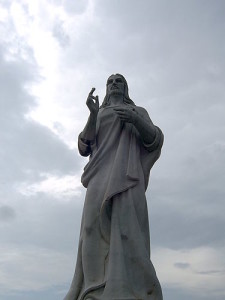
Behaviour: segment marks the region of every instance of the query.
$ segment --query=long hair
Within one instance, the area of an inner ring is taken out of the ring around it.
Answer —
[[[124,90],[123,103],[135,106],[135,103],[130,99],[128,91],[128,85],[126,80],[124,76],[120,74],[116,73],[118,74],[114,74],[120,76],[122,79],[124,83]],[[110,105],[110,95],[107,94],[107,92],[106,92],[106,96],[105,96],[101,106],[100,108],[103,108]],[[110,78],[112,76],[111,74]],[[107,91],[107,89],[105,90]]]

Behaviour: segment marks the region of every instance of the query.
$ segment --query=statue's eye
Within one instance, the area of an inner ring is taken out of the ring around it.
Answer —
[[[113,80],[111,79],[107,81],[107,85],[114,83],[113,82]]]
[[[115,81],[118,83],[122,83],[123,82],[121,78],[117,78]]]

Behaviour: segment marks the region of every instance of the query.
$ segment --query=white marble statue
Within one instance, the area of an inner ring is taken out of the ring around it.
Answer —
[[[98,97],[93,95],[94,87],[89,94],[86,103],[90,111],[90,116],[84,129],[79,136],[78,143],[79,151],[82,156],[89,156],[89,162],[85,167],[81,180],[83,185],[87,189],[82,218],[77,261],[74,277],[69,291],[63,300],[154,300],[162,300],[162,291],[150,258],[150,244],[148,214],[145,193],[148,185],[150,170],[160,155],[163,139],[163,135],[160,129],[153,124],[147,112],[144,108],[136,106],[129,97],[127,83],[123,75],[118,74],[109,76],[106,88],[106,96],[100,109]]]

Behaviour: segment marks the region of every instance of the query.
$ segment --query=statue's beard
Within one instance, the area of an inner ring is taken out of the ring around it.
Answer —
[[[111,89],[109,96],[114,95],[121,95],[122,97],[123,93],[123,92],[118,89],[113,89],[112,91]]]

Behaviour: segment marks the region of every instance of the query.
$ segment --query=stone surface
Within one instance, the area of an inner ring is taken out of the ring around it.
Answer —
[[[135,299],[162,300],[162,294],[160,284],[157,278],[155,270],[150,259],[150,247],[148,213],[145,194],[148,184],[150,171],[153,165],[159,157],[163,141],[163,135],[160,129],[153,124],[147,112],[144,108],[136,106],[129,96],[127,83],[123,75],[118,74],[109,76],[106,87],[106,96],[100,109],[98,97],[93,95],[94,87],[89,94],[86,103],[89,109],[90,113],[86,126],[78,138],[78,146],[80,154],[84,156],[89,156],[89,162],[85,167],[81,180],[83,185],[87,189],[82,218],[77,261],[74,277],[69,291],[64,300],[86,300],[90,299],[105,300],[131,300]]]

